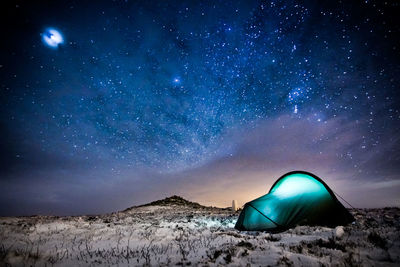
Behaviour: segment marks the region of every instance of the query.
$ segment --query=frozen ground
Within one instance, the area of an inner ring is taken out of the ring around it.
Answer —
[[[53,217],[45,216],[0,218],[0,266],[80,266],[113,265],[124,266],[149,265],[156,266],[179,265],[193,265],[208,266],[232,264],[234,266],[265,266],[272,265],[319,266],[400,266],[400,208],[372,209],[359,209],[351,211],[357,220],[354,224],[335,228],[299,226],[279,234],[271,234],[263,232],[239,232],[233,228],[239,214],[226,209],[208,208],[184,200],[178,197],[173,197],[168,199],[116,213],[96,216]]]

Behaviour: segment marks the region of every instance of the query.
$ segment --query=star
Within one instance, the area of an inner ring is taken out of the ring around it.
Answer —
[[[181,83],[181,81],[179,77],[175,77],[174,79],[173,77],[173,83],[176,84],[176,85]]]

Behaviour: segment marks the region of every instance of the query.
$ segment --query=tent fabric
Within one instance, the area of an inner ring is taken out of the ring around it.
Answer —
[[[295,171],[286,174],[279,178],[270,189],[269,193],[245,204],[236,224],[235,228],[239,230],[264,231],[281,231],[297,225],[318,225],[331,226],[344,225],[354,221],[353,217],[345,207],[339,202],[331,189],[318,177],[310,173],[302,171]]]

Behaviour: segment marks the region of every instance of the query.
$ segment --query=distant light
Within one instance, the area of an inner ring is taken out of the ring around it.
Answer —
[[[296,104],[294,108],[294,113],[297,114],[298,112],[298,108]]]
[[[60,32],[53,28],[47,28],[43,34],[42,32],[42,39],[44,43],[48,46],[52,48],[56,48],[61,44],[65,41],[64,40],[62,35]]]

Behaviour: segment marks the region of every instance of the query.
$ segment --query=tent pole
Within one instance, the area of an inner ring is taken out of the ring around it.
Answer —
[[[355,207],[354,207],[342,197],[337,193],[336,192],[332,190],[334,193],[336,195],[351,207],[351,208],[356,209]]]

